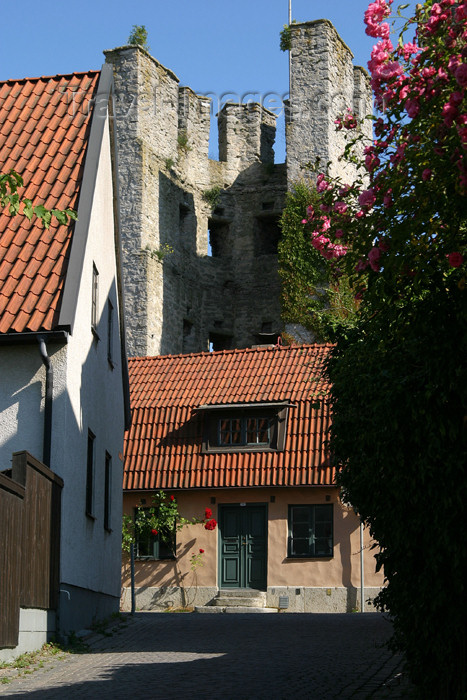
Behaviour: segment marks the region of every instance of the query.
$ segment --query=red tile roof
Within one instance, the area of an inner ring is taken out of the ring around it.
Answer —
[[[20,191],[21,196],[31,199],[34,204],[43,204],[48,208],[77,208],[92,114],[91,101],[96,93],[100,72],[89,72],[4,82],[0,83],[0,172],[5,173],[14,168],[23,178],[25,187]],[[59,226],[54,219],[48,231],[35,217],[30,223],[22,214],[12,217],[5,210],[0,216],[0,333],[51,330],[57,325],[73,230],[73,226]]]
[[[324,444],[330,421],[328,386],[322,376],[323,364],[330,351],[331,345],[307,345],[298,347],[273,347],[183,355],[134,358],[129,360],[132,424],[125,438],[124,490],[134,490],[277,486],[331,485],[334,481],[336,471],[329,463]],[[203,425],[207,412],[194,410],[204,405],[244,403],[275,402],[289,400],[294,407],[289,408],[285,447],[284,451],[202,453]]]

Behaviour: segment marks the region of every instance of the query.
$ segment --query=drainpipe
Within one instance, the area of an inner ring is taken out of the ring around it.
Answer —
[[[47,353],[47,349],[45,341],[42,336],[38,336],[37,339],[39,343],[39,349],[42,361],[46,369],[46,393],[45,398],[44,421],[43,454],[42,462],[50,468],[51,452],[52,426],[53,381],[53,369],[51,360]]]
[[[360,566],[361,576],[360,605],[361,609],[360,611],[362,614],[365,610],[364,587],[364,541],[363,537],[364,527],[362,520],[360,523]]]

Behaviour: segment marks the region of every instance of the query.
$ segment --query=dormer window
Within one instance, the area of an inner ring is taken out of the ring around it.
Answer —
[[[227,446],[266,445],[270,445],[271,431],[273,427],[273,420],[269,417],[245,416],[234,418],[218,418],[218,442],[219,446]]]
[[[288,408],[290,407],[290,402],[279,402],[275,403],[213,405],[202,405],[197,410],[203,413],[204,429],[203,452],[210,452],[279,451],[284,449]]]

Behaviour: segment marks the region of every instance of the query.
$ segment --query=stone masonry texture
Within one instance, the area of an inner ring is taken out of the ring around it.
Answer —
[[[121,224],[128,349],[131,356],[186,353],[219,349],[242,348],[276,341],[282,329],[277,252],[280,230],[278,224],[287,192],[299,178],[307,177],[306,162],[332,163],[332,174],[353,175],[337,162],[344,145],[344,136],[335,132],[334,119],[348,107],[362,116],[372,111],[368,77],[364,70],[353,66],[351,53],[329,21],[318,21],[292,25],[292,69],[286,133],[287,163],[274,164],[275,115],[258,103],[224,104],[218,115],[219,161],[208,157],[211,100],[181,85],[176,75],[138,46],[126,46],[105,52],[107,62],[113,66],[115,86],[115,111],[118,153]]]

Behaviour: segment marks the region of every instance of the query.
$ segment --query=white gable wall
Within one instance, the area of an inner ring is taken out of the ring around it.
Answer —
[[[122,474],[123,466],[120,457],[123,444],[124,412],[119,328],[114,229],[113,192],[108,121],[107,119],[100,157],[74,326],[68,342],[66,369],[66,390],[54,404],[54,434],[52,452],[52,467],[65,481],[62,498],[60,626],[63,630],[80,629],[90,624],[91,618],[100,616],[103,608],[110,612],[118,610],[120,592]],[[86,478],[88,429],[94,434],[93,518],[86,514]],[[112,457],[111,532],[104,528],[105,452]],[[97,337],[91,330],[91,312],[93,265],[98,269],[99,277]],[[108,360],[108,299],[113,305],[113,365]],[[97,112],[94,118],[101,118]]]

